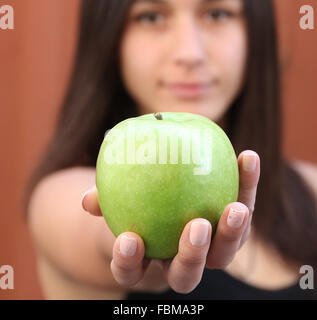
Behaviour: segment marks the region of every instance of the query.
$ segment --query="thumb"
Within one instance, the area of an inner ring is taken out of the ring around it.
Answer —
[[[83,209],[93,215],[98,216],[102,216],[102,212],[101,212],[98,200],[98,192],[96,186],[97,185],[93,185],[95,186],[85,192],[82,197],[81,201]]]

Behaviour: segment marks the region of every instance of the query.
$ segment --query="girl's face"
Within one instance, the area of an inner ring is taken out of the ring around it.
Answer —
[[[136,0],[130,9],[127,24],[120,45],[120,65],[123,82],[128,92],[137,103],[140,113],[150,113],[166,111],[199,113],[215,121],[219,121],[237,96],[242,87],[247,53],[247,39],[242,0]]]

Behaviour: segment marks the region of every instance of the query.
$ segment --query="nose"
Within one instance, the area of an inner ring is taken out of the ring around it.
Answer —
[[[172,39],[173,43],[173,62],[178,65],[184,66],[188,69],[196,68],[202,65],[204,60],[204,50],[200,32],[194,21],[189,19],[178,24]]]

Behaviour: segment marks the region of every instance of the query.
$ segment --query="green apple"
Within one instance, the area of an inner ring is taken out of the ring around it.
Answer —
[[[145,257],[160,259],[173,258],[177,253],[180,236],[186,224],[191,220],[199,217],[208,219],[212,225],[214,234],[220,217],[226,205],[237,200],[239,184],[239,174],[236,154],[229,139],[223,130],[214,122],[200,115],[188,113],[162,112],[127,119],[119,123],[106,133],[100,148],[96,166],[96,184],[98,191],[99,204],[104,217],[115,237],[124,232],[134,232],[141,236],[145,245]]]

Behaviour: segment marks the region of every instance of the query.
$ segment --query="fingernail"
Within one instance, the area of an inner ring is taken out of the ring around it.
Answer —
[[[228,226],[232,228],[240,228],[243,222],[246,212],[245,210],[238,210],[231,207],[228,215],[227,222]]]
[[[244,154],[243,157],[242,166],[243,164],[243,170],[247,172],[254,172],[256,168],[256,156],[253,154]]]
[[[208,231],[209,226],[207,222],[201,221],[196,221],[192,223],[190,229],[190,241],[193,246],[197,246],[198,247],[203,246],[207,243]]]
[[[125,236],[122,236],[120,240],[120,252],[125,256],[129,257],[134,255],[136,251],[137,247],[137,240],[134,238],[129,237]]]
[[[82,206],[85,211],[89,211],[87,209],[87,202],[86,204],[87,194],[88,194],[90,190],[87,190],[83,195],[81,200]]]

